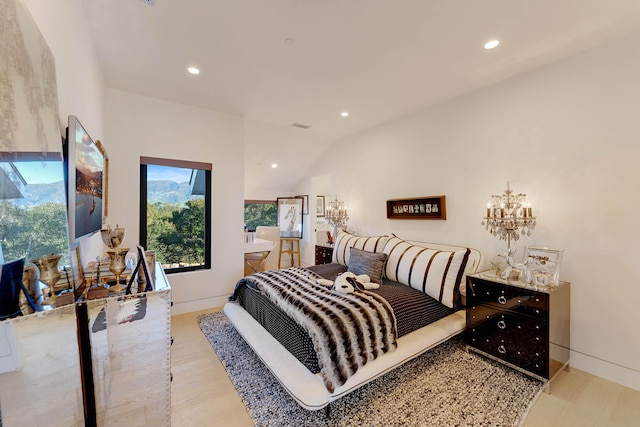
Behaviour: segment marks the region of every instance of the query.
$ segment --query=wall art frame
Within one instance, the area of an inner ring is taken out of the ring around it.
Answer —
[[[300,196],[294,197],[281,197],[277,198],[277,224],[281,229],[280,234],[281,238],[302,238],[303,232],[303,222],[304,198]]]
[[[308,195],[299,195],[295,197],[299,197],[303,198],[304,202],[303,203],[303,215],[307,215],[309,214]]]
[[[432,196],[403,199],[391,199],[386,201],[387,213],[387,219],[425,219],[446,220],[446,198],[443,194],[439,196]]]
[[[84,293],[86,287],[82,262],[80,245],[78,242],[74,242],[69,245],[70,259],[70,268],[73,291],[76,299],[80,298]]]
[[[103,201],[103,216],[106,217],[108,216],[109,198],[109,158],[107,154],[106,150],[100,140],[96,140],[96,145],[98,149],[102,154],[104,159],[103,186],[103,195],[102,193]]]
[[[316,216],[319,217],[325,217],[326,210],[325,203],[325,196],[317,196],[316,199]]]
[[[95,142],[80,122],[76,116],[68,115],[67,136],[65,150],[65,158],[67,170],[67,207],[69,240],[73,242],[91,235],[99,231],[103,226],[104,208],[106,153],[102,145]]]

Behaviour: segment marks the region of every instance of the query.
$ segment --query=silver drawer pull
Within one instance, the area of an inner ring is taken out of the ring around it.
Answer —
[[[505,329],[506,327],[506,322],[503,320],[499,320],[497,324],[500,329]]]
[[[501,344],[498,348],[499,353],[504,354],[506,353],[506,348],[502,345]]]
[[[498,299],[498,301],[499,303],[504,305],[505,303],[506,305],[507,300],[502,294]]]

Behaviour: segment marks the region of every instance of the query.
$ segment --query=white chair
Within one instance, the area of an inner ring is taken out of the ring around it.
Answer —
[[[267,257],[264,262],[264,270],[274,270],[278,269],[278,253],[277,249],[280,243],[280,227],[258,226],[256,229],[256,237],[261,239],[268,240],[274,242],[274,248]]]

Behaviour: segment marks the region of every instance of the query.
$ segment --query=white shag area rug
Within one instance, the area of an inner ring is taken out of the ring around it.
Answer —
[[[222,312],[201,315],[198,319],[200,327],[223,364],[231,380],[257,426],[469,426],[520,426],[543,388],[544,383],[510,368],[471,352],[465,350],[461,337],[453,338],[344,397],[333,402],[328,417],[324,410],[308,411],[299,406],[287,393],[237,332]]]

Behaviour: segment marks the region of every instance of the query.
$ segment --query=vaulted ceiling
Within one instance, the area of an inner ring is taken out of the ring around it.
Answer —
[[[107,86],[162,99],[240,115],[259,122],[288,127],[295,123],[306,125],[322,144],[328,145],[339,138],[441,102],[640,30],[640,0],[239,0],[82,0]],[[311,165],[314,156],[303,156],[294,148],[294,158],[280,142],[281,168],[295,161],[298,167]],[[247,168],[247,186],[262,184],[274,178],[257,168]],[[495,38],[501,42],[497,49],[485,50],[483,44]],[[269,182],[266,186],[286,190],[287,182]],[[189,65],[200,68],[199,76],[186,72]],[[346,110],[350,117],[340,116]]]

